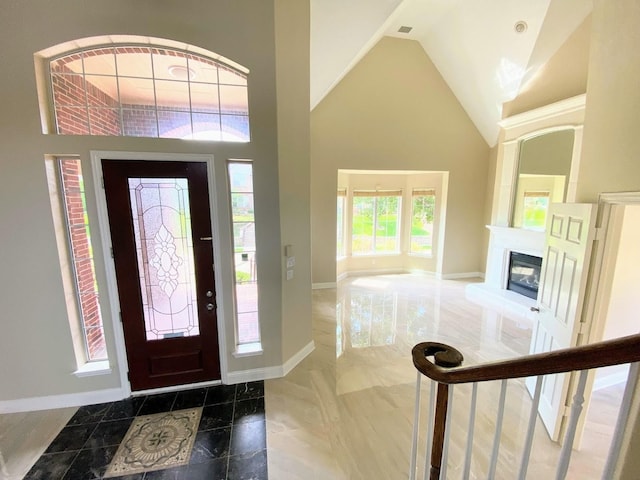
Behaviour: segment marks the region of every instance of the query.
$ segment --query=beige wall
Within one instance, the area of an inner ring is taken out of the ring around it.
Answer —
[[[282,339],[283,361],[287,361],[311,341],[311,288],[310,207],[310,126],[309,104],[310,1],[286,0],[275,0],[277,90],[278,106],[278,150],[281,240],[280,258],[283,265],[282,274]],[[287,282],[284,252],[284,245],[293,245],[295,258],[294,279]]]
[[[546,64],[523,87],[517,97],[513,100],[504,104],[502,113],[504,118],[568,98],[585,93],[587,85],[591,28],[591,16],[588,16]]]
[[[78,154],[83,162],[92,235],[97,240],[100,234],[89,153],[93,150],[109,150],[214,154],[216,169],[216,196],[221,206],[229,205],[226,199],[225,163],[228,158],[249,158],[255,160],[256,231],[259,263],[260,307],[264,356],[247,358],[233,358],[233,320],[228,309],[223,320],[227,331],[227,360],[230,372],[281,365],[285,349],[287,354],[308,342],[309,296],[292,301],[293,292],[282,288],[281,226],[284,241],[295,243],[301,256],[297,280],[309,287],[308,245],[308,219],[304,204],[309,201],[300,187],[289,182],[278,192],[278,157],[288,169],[295,159],[306,163],[304,125],[294,129],[291,124],[306,119],[301,110],[290,106],[306,95],[303,90],[279,89],[280,97],[276,105],[276,79],[289,73],[287,64],[301,61],[296,74],[302,75],[308,58],[302,47],[285,45],[282,36],[278,36],[278,72],[276,68],[276,37],[274,29],[274,3],[261,0],[238,0],[234,2],[195,0],[159,3],[151,0],[80,3],[69,0],[54,2],[12,2],[6,5],[0,18],[0,62],[5,72],[0,79],[0,97],[3,108],[0,118],[0,224],[0,262],[3,274],[0,280],[1,325],[0,350],[0,400],[90,391],[119,387],[119,373],[114,346],[113,313],[108,309],[105,268],[101,244],[94,240],[96,267],[109,354],[114,370],[113,374],[79,379],[71,374],[76,368],[62,287],[44,164],[44,154]],[[159,139],[42,135],[35,84],[33,53],[48,47],[78,38],[109,34],[130,34],[173,39],[216,52],[249,68],[249,94],[252,141],[244,145]],[[284,305],[286,319],[296,316],[296,338],[284,348],[280,329]],[[287,220],[281,224],[280,205],[292,196],[298,198],[303,207],[286,209]],[[278,125],[284,129],[280,141],[288,142],[300,133],[304,137],[292,147],[278,146]],[[290,16],[301,19],[304,30],[305,8],[300,6]],[[227,281],[232,281],[230,264],[221,267]]]
[[[623,0],[614,2],[597,2],[594,10],[585,120],[583,148],[580,169],[577,201],[595,202],[599,192],[631,191],[640,190],[640,137],[638,133],[638,113],[640,109],[640,47],[640,30],[637,26],[640,15],[640,3],[632,0]]]
[[[314,283],[335,282],[336,276],[336,194],[338,169],[449,171],[449,178],[442,272],[446,274],[482,271],[484,211],[489,148],[419,44],[413,41],[384,37],[313,111],[311,117],[312,278]]]

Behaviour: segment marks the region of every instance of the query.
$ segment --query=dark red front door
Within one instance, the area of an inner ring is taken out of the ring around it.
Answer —
[[[102,160],[102,164],[116,274],[131,386],[133,391],[219,379],[220,375],[213,266],[212,237],[206,162]]]

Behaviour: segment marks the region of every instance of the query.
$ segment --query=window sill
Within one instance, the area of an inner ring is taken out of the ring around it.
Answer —
[[[260,342],[256,342],[247,344],[237,345],[234,353],[233,351],[233,356],[237,358],[245,357],[263,355],[263,350]]]
[[[106,375],[112,373],[112,370],[107,359],[106,361],[88,362],[82,366],[81,366],[72,374],[79,378],[102,375]]]
[[[391,252],[387,253],[374,253],[356,254],[352,254],[351,257],[354,258],[362,258],[369,257],[367,258],[376,257],[385,257],[398,256],[402,255],[402,252]]]

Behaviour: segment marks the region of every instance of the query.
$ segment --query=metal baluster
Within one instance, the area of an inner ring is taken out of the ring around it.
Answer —
[[[507,381],[506,379],[501,381],[501,390],[498,408],[498,413],[496,421],[496,427],[493,446],[493,449],[488,477],[490,479],[496,478],[495,477],[498,455],[501,438],[502,425],[504,416],[504,410],[506,395]]]
[[[477,398],[477,390],[478,384],[474,381],[472,388],[472,395],[470,409],[470,416],[469,420],[467,444],[463,474],[463,479],[468,480],[470,473],[473,444]]]
[[[527,433],[524,446],[518,478],[520,480],[525,480],[529,462],[535,428],[538,412],[538,408],[541,396],[541,393],[544,376],[537,376],[534,397],[531,408]]]
[[[614,471],[619,459],[622,444],[622,440],[624,428],[629,419],[629,414],[632,398],[636,388],[640,367],[640,363],[636,362],[630,365],[627,381],[616,424],[612,441],[602,476],[602,480],[608,480],[614,477]]]
[[[567,431],[559,458],[556,476],[556,480],[561,480],[565,479],[568,470],[578,421],[583,408],[584,396],[584,392],[589,370],[582,370],[580,373],[577,389],[573,398]]]

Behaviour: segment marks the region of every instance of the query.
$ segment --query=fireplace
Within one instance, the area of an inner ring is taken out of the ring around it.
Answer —
[[[507,290],[516,292],[533,299],[537,298],[541,270],[542,258],[517,252],[511,251],[510,257],[507,286]]]

